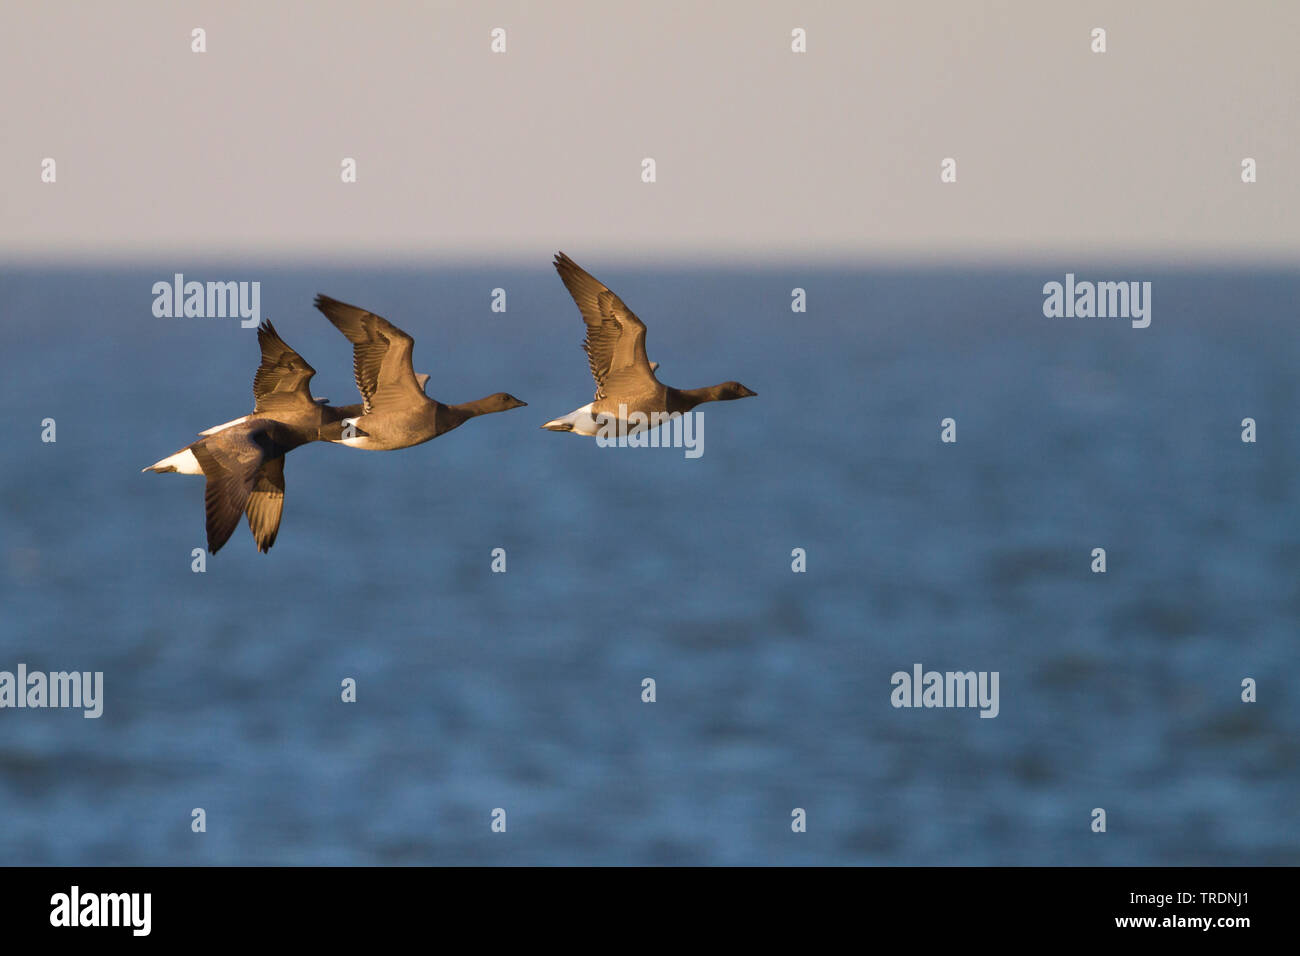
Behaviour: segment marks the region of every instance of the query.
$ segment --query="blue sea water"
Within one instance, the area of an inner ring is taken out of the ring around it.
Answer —
[[[66,710],[0,710],[0,864],[1300,864],[1299,507],[1296,484],[1300,274],[1152,270],[1153,322],[1043,318],[1041,287],[1068,270],[619,270],[580,258],[648,322],[648,348],[664,381],[684,388],[737,378],[759,397],[705,407],[704,456],[690,461],[677,449],[611,449],[537,426],[591,400],[580,318],[552,271],[490,268],[393,271],[188,265],[187,279],[260,279],[262,312],[316,368],[315,394],[355,402],[349,345],[309,304],[317,291],[375,309],[412,334],[431,395],[451,403],[509,390],[529,407],[477,420],[426,445],[386,454],[312,444],[289,455],[284,526],[270,555],[257,555],[245,526],[195,574],[190,550],[204,544],[201,479],[139,472],[208,427],[249,411],[257,340],[233,319],[155,319],[151,286],[176,272],[176,262],[110,270],[6,269],[0,276],[5,442],[0,451],[0,669],[103,671],[106,703],[97,721]],[[892,673],[925,669],[999,672],[1001,713],[891,707]],[[808,313],[790,312],[792,287],[807,288]],[[1090,573],[1092,548],[1106,548],[1108,573]],[[957,420],[957,443],[939,442],[941,419]],[[1130,266],[1096,270],[1096,279],[1135,278]],[[494,287],[508,290],[508,312],[489,311]],[[1240,441],[1244,417],[1258,422],[1258,443]],[[492,549],[506,549],[508,572],[491,573]],[[806,549],[807,573],[791,572],[792,548]],[[1240,701],[1245,677],[1258,681],[1258,702]],[[791,832],[792,809],[807,811],[807,833]],[[339,700],[346,677],[357,680],[357,703]],[[507,811],[507,833],[490,831],[493,809]],[[657,702],[641,702],[644,677],[657,681]],[[206,810],[207,832],[190,831],[194,807]],[[57,442],[41,443],[44,418],[57,421]],[[1107,811],[1106,833],[1090,830],[1096,807]]]

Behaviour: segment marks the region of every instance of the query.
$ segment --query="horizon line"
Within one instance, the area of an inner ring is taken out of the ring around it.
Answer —
[[[1178,271],[1216,269],[1274,271],[1300,269],[1300,253],[1278,250],[1248,252],[1241,249],[1174,249],[1038,246],[1032,250],[998,249],[975,252],[953,248],[880,250],[822,249],[775,247],[725,249],[654,245],[640,251],[599,243],[587,247],[560,241],[543,253],[518,246],[501,249],[397,248],[344,251],[324,248],[289,249],[253,246],[245,249],[220,246],[69,247],[65,249],[7,249],[0,245],[0,266],[11,268],[99,268],[156,265],[160,259],[193,260],[205,266],[247,265],[255,259],[279,269],[323,265],[339,268],[406,270],[431,267],[494,267],[550,269],[552,255],[560,250],[589,259],[599,259],[603,267],[729,269],[780,266],[808,270],[840,271],[849,268],[882,269],[1062,269],[1127,266]]]

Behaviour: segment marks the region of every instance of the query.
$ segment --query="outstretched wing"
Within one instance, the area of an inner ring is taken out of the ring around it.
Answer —
[[[253,388],[255,401],[254,413],[262,413],[309,408],[314,404],[308,385],[316,370],[281,339],[268,319],[258,326],[258,339],[261,352],[261,362],[254,376]]]
[[[245,507],[248,523],[260,553],[266,553],[275,542],[282,517],[285,490],[284,471],[284,457],[280,456],[264,463],[257,473],[254,484]]]
[[[596,386],[596,399],[605,398],[606,389],[637,392],[659,388],[645,349],[646,327],[618,296],[580,267],[562,252],[555,256],[554,265],[562,281],[577,305],[588,330],[583,345]]]
[[[366,415],[388,406],[409,405],[413,399],[425,399],[424,392],[413,371],[412,363],[413,339],[382,317],[323,295],[317,295],[314,305],[354,344],[354,373],[357,386],[362,396]]]
[[[229,453],[229,449],[216,444],[211,440],[204,440],[190,447],[206,478],[205,495],[205,508],[208,551],[215,555],[232,535],[246,506],[261,464],[260,458],[252,462],[245,460],[243,455]]]

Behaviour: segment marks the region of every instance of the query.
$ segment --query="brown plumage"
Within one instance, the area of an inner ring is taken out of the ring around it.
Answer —
[[[546,423],[543,428],[586,435],[596,435],[595,421],[600,417],[619,418],[637,411],[649,416],[686,412],[704,402],[737,399],[757,394],[734,380],[705,388],[677,389],[659,382],[656,376],[657,363],[650,362],[646,350],[646,326],[612,291],[560,251],[555,257],[554,267],[578,308],[587,329],[583,346],[596,387],[594,402],[562,418]]]
[[[319,440],[321,427],[359,413],[361,405],[333,407],[311,396],[309,384],[316,371],[279,337],[270,321],[264,321],[257,330],[261,359],[253,380],[255,405],[252,414],[204,431],[195,443],[144,470],[205,475],[205,512],[208,550],[214,554],[230,539],[241,513],[245,513],[259,553],[266,553],[275,542],[282,519],[285,489],[284,454],[302,444]]]
[[[315,305],[354,345],[354,377],[364,402],[360,413],[326,426],[320,434],[328,440],[367,450],[393,450],[424,443],[459,426],[470,418],[527,405],[503,391],[475,401],[454,405],[445,405],[427,396],[412,367],[413,338],[379,315],[320,294],[315,298]]]

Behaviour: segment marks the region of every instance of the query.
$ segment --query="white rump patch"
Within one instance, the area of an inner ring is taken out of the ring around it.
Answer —
[[[188,447],[150,466],[143,470],[161,472],[174,471],[181,474],[194,475],[202,475],[203,473],[198,461]]]
[[[212,427],[198,433],[200,436],[210,436],[234,426],[247,422],[250,417],[246,415],[237,419]]]
[[[599,430],[599,424],[590,412],[595,402],[586,405],[560,418],[548,422],[542,427],[554,430],[556,426],[569,425],[572,432],[583,436],[595,436]]]
[[[344,445],[351,448],[355,448],[365,450],[375,450],[374,444],[369,436],[358,436],[353,438],[332,440],[332,443]]]
[[[347,447],[365,450],[375,450],[375,444],[369,435],[356,435],[354,437],[335,439],[330,442],[332,443],[345,445]],[[359,417],[347,418],[342,420],[345,427],[350,426],[356,427]]]

